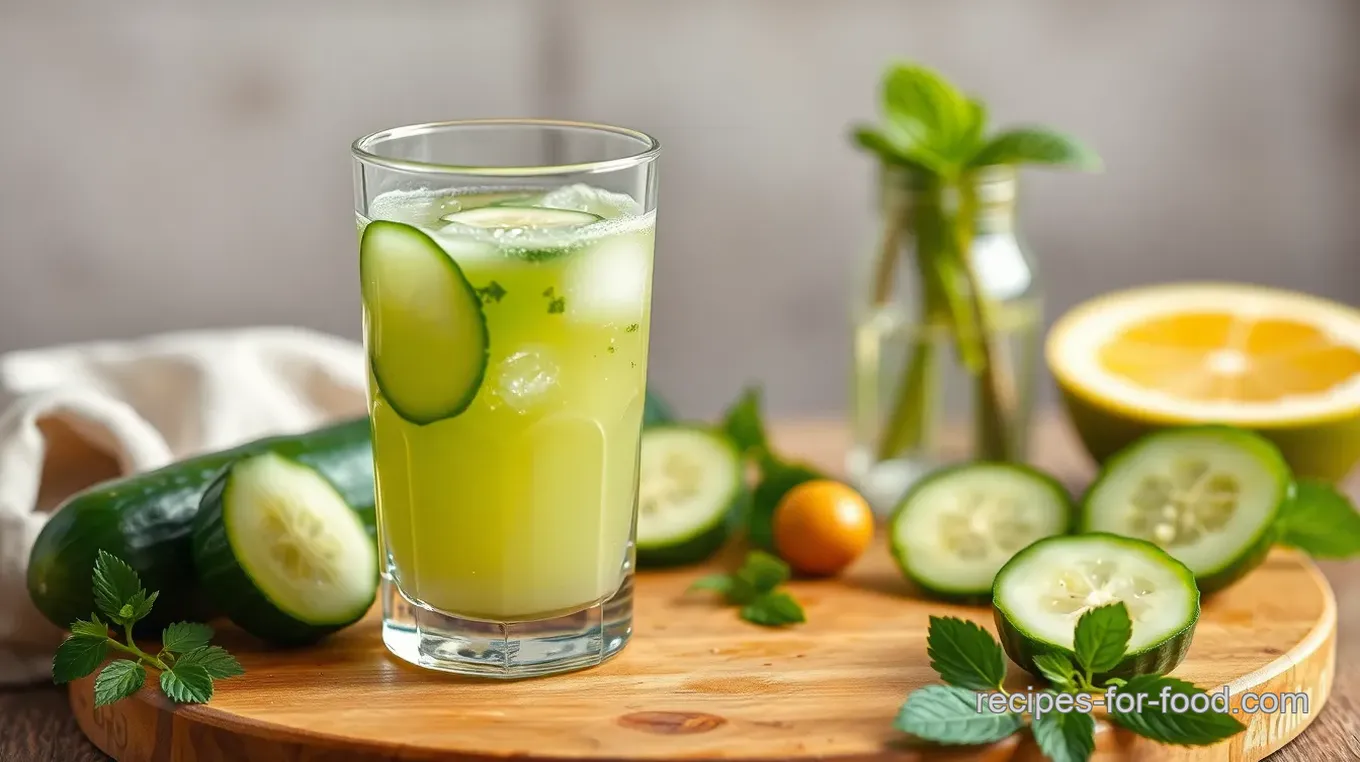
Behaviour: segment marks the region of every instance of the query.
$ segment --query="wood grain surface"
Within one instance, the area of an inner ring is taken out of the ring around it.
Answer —
[[[506,686],[466,683],[400,666],[381,655],[372,627],[355,628],[300,661],[261,662],[244,680],[226,682],[211,707],[181,708],[173,715],[155,699],[122,702],[127,711],[144,712],[155,730],[150,743],[169,759],[262,759],[219,725],[226,712],[251,713],[263,738],[286,738],[275,726],[301,715],[319,714],[323,733],[352,733],[378,726],[382,742],[396,744],[369,759],[420,758],[423,750],[464,737],[467,726],[496,729],[483,749],[494,757],[507,750],[576,749],[578,758],[620,758],[657,741],[694,752],[714,743],[733,755],[757,743],[768,751],[760,754],[856,753],[811,728],[861,732],[900,759],[916,754],[894,737],[888,720],[908,688],[931,679],[923,657],[924,605],[911,597],[877,548],[841,590],[836,583],[800,583],[795,592],[809,605],[810,624],[782,634],[755,629],[702,598],[690,601],[678,595],[695,570],[649,577],[647,598],[638,603],[638,635],[620,660],[577,676],[520,683],[529,707],[523,718],[499,694]],[[1277,652],[1281,641],[1306,642],[1314,628],[1296,608],[1325,607],[1326,594],[1311,569],[1287,554],[1277,554],[1263,571],[1209,603],[1190,661],[1177,672],[1208,686],[1247,672],[1290,690],[1326,666],[1334,641],[1319,635],[1296,658]],[[1275,761],[1360,759],[1360,670],[1351,665],[1360,654],[1355,599],[1360,589],[1342,564],[1326,565],[1341,597],[1343,666],[1337,674],[1333,697],[1300,738],[1270,758]],[[104,759],[79,733],[55,688],[0,692],[0,761]],[[778,439],[791,449],[835,470],[845,435],[839,424],[811,422],[780,427]],[[1064,430],[1042,429],[1035,460],[1077,484],[1090,470]],[[1254,758],[1299,729],[1298,718],[1278,715],[1243,718],[1267,721],[1235,742],[1257,750],[1229,758],[1221,748],[1205,759]],[[86,712],[92,731],[111,748],[134,749],[135,727],[103,710],[102,727]],[[283,759],[312,760],[355,758],[311,734],[301,734]],[[357,703],[316,713],[299,709],[308,690],[367,691]],[[1112,758],[1177,759],[1162,747],[1138,750],[1119,734],[1104,732],[1101,749]],[[410,732],[402,721],[412,707],[424,707],[440,718],[424,731]],[[1253,586],[1271,580],[1293,593],[1261,608]],[[1031,749],[1005,744],[992,750],[997,759],[1035,759]],[[929,612],[949,611],[988,622],[983,609],[954,609],[931,604]],[[656,616],[670,606],[684,606],[683,619]],[[591,700],[610,706],[607,719],[590,712]],[[242,635],[229,635],[233,649],[249,649]],[[574,678],[589,683],[584,691],[567,687]],[[656,682],[660,693],[639,693],[642,686]]]

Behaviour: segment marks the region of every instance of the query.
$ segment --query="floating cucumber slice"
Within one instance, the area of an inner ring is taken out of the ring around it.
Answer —
[[[733,525],[740,517],[746,498],[742,461],[738,450],[724,435],[709,428],[672,424],[653,427],[642,431],[638,500],[637,559],[640,566],[664,566],[698,562],[708,557],[725,542]]]
[[[376,549],[363,524],[333,485],[314,469],[272,452],[235,461],[205,492],[193,526],[193,559],[199,581],[223,613],[242,629],[266,641],[283,646],[311,643],[362,618],[375,600],[378,581]]]
[[[365,228],[361,241],[360,269],[370,363],[378,386],[393,409],[406,420],[423,425],[458,415],[472,403],[484,379],[489,349],[489,337],[479,297],[456,262],[429,236],[413,226],[395,222],[374,221]]]
[[[1101,677],[1168,672],[1181,662],[1188,650],[1199,615],[1199,594],[1189,569],[1156,546],[1145,541],[1103,533],[1046,538],[1019,552],[997,574],[993,594],[995,619],[1002,644],[1012,660],[1036,676],[1042,676],[1033,660],[1038,653],[1057,651],[1071,654],[1077,621],[1088,609],[1123,601],[1133,622],[1132,634],[1123,662]]]
[[[1017,552],[1038,539],[1067,532],[1074,513],[1069,493],[1050,476],[1017,464],[973,463],[941,469],[916,484],[902,499],[889,521],[891,551],[902,572],[926,593],[949,600],[985,600],[991,594],[995,573]]]
[[[1261,563],[1273,542],[1273,527],[1283,505],[1293,496],[1292,474],[1278,449],[1265,438],[1247,431],[1222,426],[1197,426],[1160,431],[1140,439],[1110,459],[1083,499],[1080,521],[1082,531],[1103,531],[1149,540],[1160,546],[1192,570],[1204,595],[1227,586]]]
[[[443,216],[442,220],[481,228],[541,228],[586,225],[601,221],[602,217],[588,212],[528,206],[513,206],[507,203],[494,206],[481,207],[453,213]]]

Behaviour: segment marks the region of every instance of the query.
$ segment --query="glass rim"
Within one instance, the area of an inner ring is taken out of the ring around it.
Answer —
[[[605,124],[565,120],[526,118],[485,118],[429,122],[384,129],[358,138],[351,145],[352,156],[363,163],[394,170],[420,173],[504,177],[524,177],[549,175],[598,173],[626,169],[644,164],[656,158],[662,147],[657,139],[641,131]],[[566,128],[607,133],[635,139],[641,143],[641,151],[622,157],[561,165],[489,166],[464,166],[383,156],[370,150],[381,141],[476,126],[533,127]]]

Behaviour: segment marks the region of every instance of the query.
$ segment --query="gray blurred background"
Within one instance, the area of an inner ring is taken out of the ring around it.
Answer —
[[[1082,136],[1102,153],[1108,169],[1100,176],[1031,172],[1023,177],[1021,227],[1048,280],[1049,320],[1082,299],[1113,288],[1171,279],[1226,278],[1304,289],[1356,305],[1360,296],[1360,4],[1350,0],[1229,0],[940,2],[891,0],[542,0],[338,2],[0,0],[0,350],[186,328],[290,322],[358,339],[359,320],[349,143],[360,134],[403,123],[485,116],[542,116],[613,122],[654,133],[664,143],[652,347],[652,383],[688,415],[713,415],[749,380],[764,380],[774,414],[836,415],[848,406],[849,308],[857,267],[872,237],[872,161],[848,146],[847,125],[875,113],[879,75],[890,59],[907,57],[933,67],[990,102],[995,120],[1044,122]]]

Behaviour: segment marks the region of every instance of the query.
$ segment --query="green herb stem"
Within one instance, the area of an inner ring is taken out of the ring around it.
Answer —
[[[109,645],[115,649],[136,657],[141,661],[162,671],[168,671],[169,668],[162,660],[143,651],[132,642],[129,635],[129,644],[126,645],[112,638],[109,639]]]

